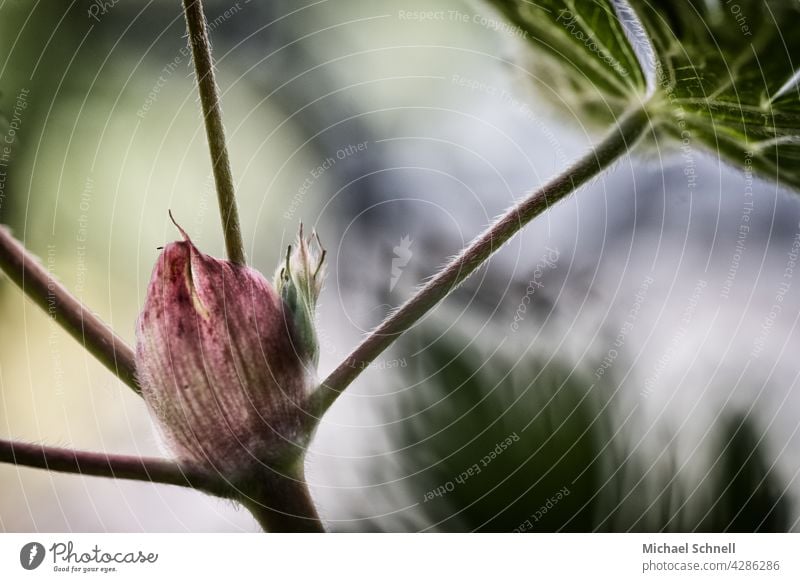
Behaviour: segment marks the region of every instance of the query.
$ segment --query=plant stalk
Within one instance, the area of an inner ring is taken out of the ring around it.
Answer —
[[[0,267],[19,288],[103,364],[138,394],[142,393],[135,376],[134,351],[104,323],[57,281],[45,267],[14,238],[6,227],[0,226]]]
[[[205,16],[201,0],[183,0],[184,10],[205,124],[222,223],[227,255],[230,261],[240,265],[245,265],[246,261],[231,169],[221,112],[218,89],[214,74],[212,57]]]
[[[650,129],[650,119],[644,105],[625,114],[613,129],[588,153],[509,210],[475,239],[397,310],[371,331],[341,364],[331,372],[310,397],[309,412],[319,419],[342,392],[365,368],[403,333],[410,328],[488,259],[531,220],[599,174],[632,148],[635,143]]]
[[[53,471],[94,476],[143,481],[194,488],[213,495],[230,498],[233,494],[230,486],[219,477],[200,468],[184,465],[165,459],[119,455],[82,451],[31,444],[0,440],[0,462]]]
[[[271,532],[300,533],[324,533],[324,528],[315,507],[306,482],[301,460],[293,470],[285,471],[264,467],[262,474],[255,482],[251,482],[244,488],[239,500],[254,516],[264,531]]]

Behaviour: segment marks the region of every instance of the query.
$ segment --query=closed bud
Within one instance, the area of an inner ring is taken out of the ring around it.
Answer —
[[[136,365],[143,396],[153,412],[170,447],[180,460],[199,463],[229,478],[235,484],[247,479],[257,465],[288,463],[301,455],[309,437],[310,428],[304,404],[315,379],[316,353],[308,350],[308,337],[315,337],[313,326],[314,304],[307,301],[307,288],[280,292],[256,270],[202,254],[181,230],[185,240],[167,244],[157,260],[137,326]],[[315,300],[321,285],[321,268],[315,269]],[[298,273],[291,285],[308,284],[304,273]],[[286,293],[296,300],[291,304],[281,296]],[[295,312],[299,305],[305,310],[301,319]],[[288,267],[303,266],[300,258]]]
[[[279,267],[275,275],[275,286],[286,305],[293,321],[297,339],[296,345],[299,352],[316,366],[319,354],[318,342],[315,327],[316,303],[321,290],[325,275],[324,268],[325,252],[322,248],[318,235],[314,233],[308,238],[304,237],[303,226],[301,222],[297,244],[288,247],[285,263]]]

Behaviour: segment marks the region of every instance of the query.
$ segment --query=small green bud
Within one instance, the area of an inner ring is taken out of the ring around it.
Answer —
[[[316,303],[323,285],[325,274],[325,262],[326,252],[322,247],[319,237],[314,231],[309,238],[304,237],[303,226],[301,222],[297,243],[293,246],[289,245],[284,263],[276,270],[274,284],[278,293],[285,303],[296,330],[297,343],[296,347],[300,356],[317,366],[319,354],[319,349],[315,326]]]

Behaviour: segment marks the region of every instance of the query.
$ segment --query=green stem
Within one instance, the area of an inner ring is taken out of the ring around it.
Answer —
[[[6,227],[0,226],[0,267],[21,290],[102,363],[138,394],[142,394],[135,375],[134,351],[104,323],[88,309],[54,278],[51,273],[14,238]]]
[[[617,124],[591,151],[512,208],[474,240],[397,310],[376,327],[322,383],[310,397],[309,410],[319,419],[342,392],[371,362],[462,282],[530,221],[610,166],[621,156],[628,152],[651,125],[646,107],[642,106],[624,115]]]
[[[218,90],[214,75],[210,44],[207,32],[206,21],[201,0],[183,0],[184,9],[192,52],[210,152],[222,222],[228,260],[244,266],[246,262],[232,175],[220,106]]]

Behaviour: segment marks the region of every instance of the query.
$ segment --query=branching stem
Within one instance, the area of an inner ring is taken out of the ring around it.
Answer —
[[[410,328],[498,250],[528,222],[596,176],[631,149],[636,142],[650,127],[650,120],[645,106],[626,113],[602,141],[565,171],[552,179],[508,211],[476,238],[397,310],[376,327],[322,383],[312,395],[310,401],[310,412],[319,419],[340,394],[365,368],[403,333]]]

